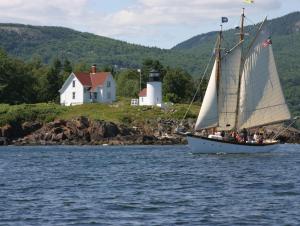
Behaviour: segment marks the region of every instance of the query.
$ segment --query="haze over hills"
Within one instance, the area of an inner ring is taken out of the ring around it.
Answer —
[[[199,35],[181,43],[169,50],[142,46],[128,43],[88,33],[79,32],[71,29],[60,27],[36,26],[16,24],[0,24],[0,39],[1,47],[11,55],[27,61],[36,56],[40,57],[45,63],[49,63],[53,58],[62,57],[66,58],[73,62],[85,62],[90,64],[95,63],[99,65],[117,65],[121,67],[136,68],[140,67],[143,60],[149,58],[158,60],[166,66],[175,67],[180,67],[197,77],[203,72],[204,68],[212,54],[213,47],[216,39],[217,32],[211,32]],[[300,57],[300,12],[295,12],[268,22],[272,38],[274,51],[279,72],[288,101],[294,112],[296,111],[300,113],[300,67],[299,63]],[[224,39],[225,47],[229,48],[233,46],[237,39],[236,34],[236,30],[232,29],[224,32]],[[258,25],[246,26],[246,31],[252,35],[255,31]]]

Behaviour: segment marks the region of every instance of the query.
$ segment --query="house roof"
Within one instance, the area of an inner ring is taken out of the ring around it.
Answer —
[[[94,74],[90,73],[76,72],[75,75],[83,86],[86,86],[91,87],[92,90],[94,90],[99,86],[103,86],[104,82],[106,81],[110,74],[110,72],[98,72]]]
[[[139,96],[140,97],[146,97],[147,95],[147,88],[144,88],[144,89],[140,91]]]

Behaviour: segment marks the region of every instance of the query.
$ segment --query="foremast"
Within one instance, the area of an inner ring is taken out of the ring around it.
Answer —
[[[238,82],[237,99],[236,108],[235,119],[234,130],[237,131],[239,109],[240,106],[239,101],[240,97],[241,81],[243,69],[243,61],[244,61],[243,57],[241,57],[240,70],[238,78]],[[242,8],[241,20],[240,31],[240,37],[239,42],[243,45],[245,33],[244,32],[244,26],[245,12],[245,8]]]

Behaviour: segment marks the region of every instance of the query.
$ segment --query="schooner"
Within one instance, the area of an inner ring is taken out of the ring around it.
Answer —
[[[243,129],[257,128],[263,126],[283,122],[291,119],[291,115],[284,97],[279,78],[272,48],[272,43],[267,30],[267,18],[262,22],[254,38],[248,47],[245,49],[244,38],[244,9],[243,9],[241,21],[239,42],[230,50],[223,53],[222,48],[222,28],[219,34],[216,47],[215,60],[204,98],[202,104],[195,126],[195,132],[210,129],[218,131],[239,131]],[[268,152],[274,150],[279,143],[274,140],[264,143],[241,143],[233,142],[217,139],[213,136],[209,138],[202,136],[188,134],[187,137],[189,145],[193,151],[200,153],[241,153]]]

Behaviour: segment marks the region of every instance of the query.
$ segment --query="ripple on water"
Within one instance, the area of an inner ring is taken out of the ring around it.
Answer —
[[[300,225],[299,211],[300,207],[300,146],[292,145],[284,145],[279,152],[270,154],[236,155],[199,155],[191,154],[186,146],[116,147],[10,147],[0,148],[0,224],[7,225]]]

